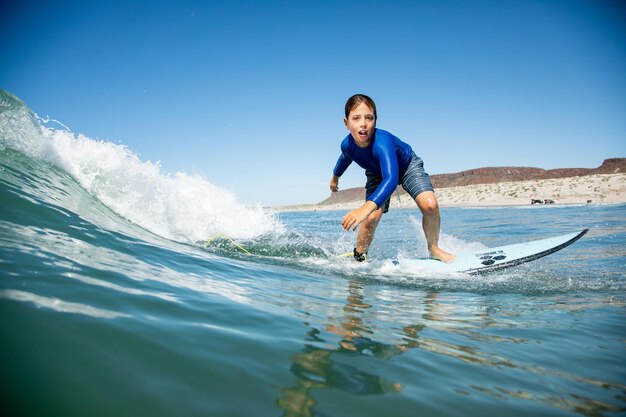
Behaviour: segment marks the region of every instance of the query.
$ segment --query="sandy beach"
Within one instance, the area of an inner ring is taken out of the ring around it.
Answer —
[[[439,202],[441,207],[480,207],[503,206],[517,206],[530,205],[532,200],[553,200],[555,205],[590,204],[609,204],[626,203],[626,174],[601,174],[554,179],[520,181],[441,188],[435,190]],[[361,206],[362,199],[346,203],[329,205],[307,204],[272,208],[277,211],[349,210]],[[398,207],[409,208],[416,205],[407,194],[401,193],[398,199],[397,195],[392,196],[391,207]]]

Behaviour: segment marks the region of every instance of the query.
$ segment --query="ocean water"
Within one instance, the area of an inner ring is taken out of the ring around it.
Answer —
[[[439,275],[394,265],[388,259],[427,255],[418,211],[393,209],[383,218],[367,264],[358,264],[336,255],[352,250],[355,236],[340,229],[341,212],[276,213],[242,205],[233,194],[198,176],[164,173],[158,165],[144,161],[125,147],[53,127],[53,122],[36,117],[21,100],[0,91],[0,360],[3,415],[26,416],[521,416],[617,416],[626,414],[626,205],[443,210],[442,246],[454,252],[513,243],[589,229],[587,236],[555,255],[505,271],[485,276]]]

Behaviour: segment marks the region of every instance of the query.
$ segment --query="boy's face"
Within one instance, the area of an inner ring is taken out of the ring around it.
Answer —
[[[356,107],[351,110],[347,118],[344,118],[344,123],[357,144],[362,147],[366,147],[370,142],[375,130],[376,122],[373,110],[364,103],[359,103]]]

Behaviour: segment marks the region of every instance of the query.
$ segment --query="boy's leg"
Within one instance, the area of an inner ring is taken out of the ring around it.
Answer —
[[[383,208],[381,207],[370,214],[368,218],[360,225],[357,237],[356,251],[361,254],[365,254],[367,252],[370,245],[373,239],[377,226],[381,219],[383,214]]]
[[[423,166],[423,161],[413,153],[411,161],[404,175],[402,182],[404,188],[414,199],[419,208],[422,213],[422,224],[426,238],[429,252],[431,257],[449,263],[455,259],[454,255],[448,253],[444,251],[438,246],[440,226],[440,216],[438,203],[434,193],[431,181]]]
[[[355,249],[358,254],[366,254],[373,239],[377,226],[381,219],[383,214],[389,210],[390,198],[378,208],[378,209],[371,213],[365,221],[361,223],[358,230],[356,247]],[[365,199],[367,200],[376,190],[382,181],[382,178],[366,170],[367,183],[366,181],[366,192]]]
[[[416,202],[422,214],[422,224],[427,242],[428,249],[431,257],[447,263],[452,262],[455,258],[453,255],[444,251],[438,246],[440,227],[440,216],[438,203],[435,195],[433,191],[426,191],[419,194],[415,199]]]

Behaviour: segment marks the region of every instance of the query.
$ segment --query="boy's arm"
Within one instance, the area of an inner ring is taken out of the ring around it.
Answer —
[[[337,177],[340,177],[345,172],[348,167],[352,162],[352,160],[343,153],[342,153],[338,159],[336,164],[333,170],[333,175]]]
[[[338,191],[338,186],[339,178],[345,171],[352,162],[352,159],[347,156],[343,151],[346,143],[342,143],[342,152],[333,170],[333,175],[331,179],[330,186],[331,192],[335,192]]]
[[[393,145],[387,141],[379,141],[373,149],[374,154],[379,160],[382,180],[373,194],[367,199],[373,202],[379,207],[383,205],[391,196],[396,189],[398,184],[399,170],[397,159]]]
[[[367,219],[369,215],[383,205],[397,187],[398,179],[398,168],[397,159],[393,145],[387,141],[381,140],[375,146],[373,151],[380,163],[381,174],[383,179],[373,194],[372,194],[361,208],[351,211],[343,218],[342,223],[344,230],[355,230],[360,223]]]

